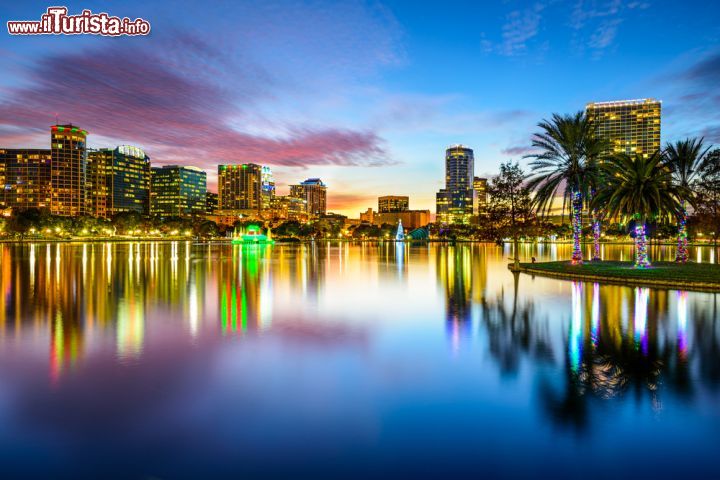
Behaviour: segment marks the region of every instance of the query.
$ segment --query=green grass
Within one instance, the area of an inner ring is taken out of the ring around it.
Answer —
[[[654,262],[650,268],[634,268],[632,262],[607,261],[599,262],[586,262],[582,265],[572,265],[568,260],[560,262],[522,263],[521,267],[534,270],[530,273],[542,274],[542,272],[570,277],[577,275],[589,275],[621,282],[628,279],[630,283],[640,283],[644,280],[648,280],[652,283],[662,282],[672,287],[673,282],[689,284],[707,284],[720,289],[720,265],[703,263],[699,264],[691,262],[684,264],[678,264],[674,262]]]

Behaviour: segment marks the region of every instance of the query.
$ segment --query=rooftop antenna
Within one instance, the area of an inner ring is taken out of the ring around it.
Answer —
[[[55,125],[58,125],[59,124],[58,115],[59,114],[55,113]]]

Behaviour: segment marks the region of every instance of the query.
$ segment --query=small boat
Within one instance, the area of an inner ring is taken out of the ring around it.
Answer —
[[[251,225],[244,230],[246,231],[234,236],[232,240],[232,244],[274,244],[274,240],[271,237],[270,229],[268,229],[268,235],[262,234],[259,226]]]

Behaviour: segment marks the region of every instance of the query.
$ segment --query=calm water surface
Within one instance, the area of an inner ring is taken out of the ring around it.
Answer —
[[[577,283],[511,274],[506,267],[510,250],[486,244],[437,245],[333,244],[240,247],[183,243],[0,245],[0,476],[48,478],[286,478],[466,476],[720,478],[720,300],[713,294]],[[522,254],[542,259],[568,258],[570,246],[525,247]],[[604,247],[605,259],[631,258],[631,247]],[[696,261],[716,262],[713,249],[695,249],[690,252]],[[652,252],[655,258],[672,256],[669,248]]]

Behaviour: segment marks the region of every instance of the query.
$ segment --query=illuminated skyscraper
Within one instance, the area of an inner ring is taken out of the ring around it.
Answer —
[[[630,155],[641,154],[646,157],[659,150],[661,146],[661,102],[653,99],[641,99],[637,100],[629,100],[587,103],[586,112],[590,120],[596,124],[596,135],[609,141],[610,145],[609,153],[625,153]]]
[[[0,208],[6,208],[23,209],[30,208],[49,209],[51,193],[51,151],[42,149],[0,149]]]
[[[437,222],[442,223],[454,223],[469,224],[473,213],[474,150],[462,145],[454,145],[446,149],[445,164],[445,188],[440,190],[436,196],[436,204]]]
[[[190,166],[169,165],[161,167],[151,167],[151,174],[150,212],[151,216],[169,217],[174,216],[183,216],[204,215],[206,211],[206,172],[199,168]]]
[[[477,214],[481,214],[485,212],[487,208],[487,178],[474,177],[473,185],[474,195],[474,210]]]
[[[50,209],[52,214],[67,216],[77,216],[85,213],[86,201],[85,197],[86,163],[86,144],[87,132],[72,125],[56,125],[51,127],[51,198]]]
[[[400,212],[409,210],[409,197],[405,196],[383,196],[378,198],[378,213],[385,213]]]
[[[267,209],[271,207],[272,200],[275,195],[275,184],[271,169],[267,166],[261,166],[261,186],[262,208]]]
[[[206,196],[206,213],[209,215],[213,215],[219,208],[219,195],[216,193],[207,191]]]
[[[290,220],[305,221],[308,217],[306,200],[294,197],[287,195],[289,196],[274,196],[272,200],[271,205],[267,218],[275,220]]]
[[[111,149],[99,149],[97,150],[88,150],[87,155],[87,164],[86,187],[87,208],[86,212],[90,215],[102,218],[110,218],[112,215],[112,173],[113,155],[114,151]]]
[[[310,178],[299,184],[290,186],[290,196],[297,198],[304,199],[307,203],[307,211],[310,216],[314,216],[325,215],[327,208],[327,186],[318,178]]]
[[[132,146],[124,145],[113,149],[89,150],[88,155],[86,185],[88,208],[91,215],[104,218],[109,218],[118,213],[127,212],[135,212],[145,215],[149,214],[150,188],[150,160],[143,150]]]
[[[218,165],[218,181],[219,209],[223,211],[234,211],[249,210],[260,211],[263,207],[263,197],[262,182],[263,178],[261,165],[249,163],[240,165]]]

